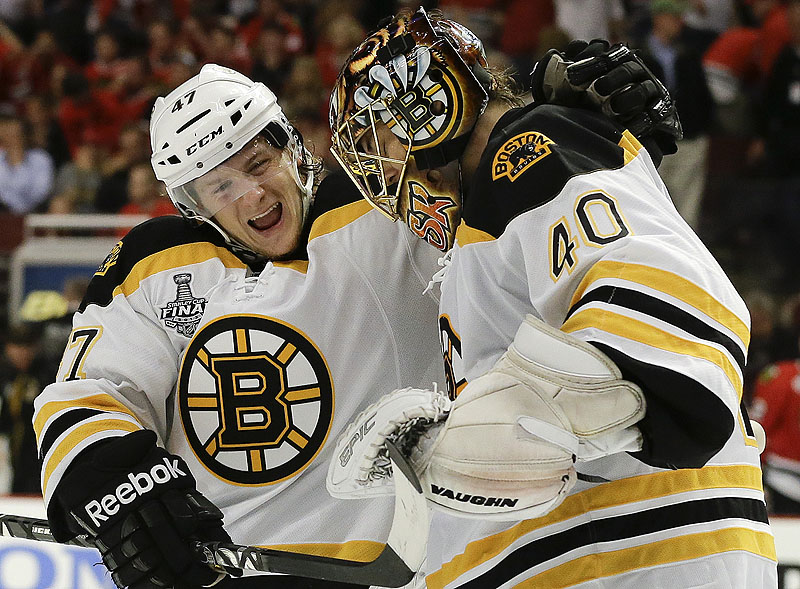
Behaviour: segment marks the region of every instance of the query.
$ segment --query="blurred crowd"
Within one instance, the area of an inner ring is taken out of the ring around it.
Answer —
[[[774,428],[781,424],[768,416],[782,385],[787,399],[800,398],[800,378],[785,377],[786,361],[800,369],[800,256],[800,73],[800,0],[218,0],[0,0],[0,208],[13,220],[30,213],[114,213],[156,216],[174,212],[149,166],[148,117],[153,100],[195,74],[204,63],[218,63],[238,70],[276,91],[284,110],[314,150],[332,167],[327,119],[329,91],[346,56],[382,18],[403,7],[439,8],[474,31],[485,43],[490,65],[508,69],[524,87],[531,67],[549,48],[563,49],[570,39],[603,38],[633,46],[675,97],[685,133],[677,154],[666,157],[660,170],[681,214],[709,246],[749,302],[753,318],[753,338],[745,383],[745,402]],[[6,434],[11,461],[35,459],[35,450],[17,425],[26,420],[36,390],[54,376],[53,356],[47,362],[48,328],[60,321],[57,314],[9,327],[0,366],[0,431]],[[795,414],[792,463],[800,480],[800,418]],[[13,492],[36,492],[39,484],[20,475],[8,484]],[[800,512],[800,482],[794,505]]]

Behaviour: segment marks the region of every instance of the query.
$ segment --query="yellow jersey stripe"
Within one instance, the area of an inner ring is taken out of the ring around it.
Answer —
[[[562,325],[561,330],[567,333],[571,333],[588,328],[593,328],[672,353],[690,356],[711,362],[719,367],[727,376],[737,393],[738,399],[741,400],[742,392],[742,379],[735,367],[726,354],[711,346],[682,338],[635,319],[612,312],[606,309],[588,308],[573,315]]]
[[[311,227],[309,237],[309,242],[316,238],[338,230],[371,211],[373,207],[365,200],[360,200],[326,212],[314,221]]]
[[[484,231],[469,226],[462,221],[459,225],[456,232],[456,240],[459,246],[463,246],[469,244],[490,241],[494,241],[495,237]]]
[[[213,259],[219,259],[226,268],[243,268],[247,266],[227,249],[207,242],[195,242],[176,246],[162,250],[144,258],[135,264],[122,283],[115,288],[112,297],[121,294],[127,297],[138,289],[142,280],[157,273],[192,264],[201,263]]]
[[[570,307],[574,306],[582,297],[591,284],[603,278],[615,278],[637,283],[656,289],[689,305],[726,327],[740,339],[745,348],[749,345],[750,331],[746,323],[706,291],[685,278],[669,271],[645,265],[605,260],[595,264],[582,279],[570,302]]]
[[[63,401],[53,401],[46,403],[40,408],[35,417],[33,424],[37,439],[41,439],[41,434],[44,426],[53,415],[63,409],[72,408],[76,409],[85,408],[95,409],[107,412],[115,412],[124,413],[138,420],[132,411],[111,396],[105,393],[101,393],[85,397]]]
[[[128,421],[117,419],[103,419],[85,423],[73,429],[65,437],[51,452],[46,462],[43,477],[43,491],[47,494],[47,486],[51,475],[53,471],[69,452],[73,450],[81,441],[98,432],[105,431],[117,431],[132,432],[140,430],[141,427]]]
[[[445,586],[469,570],[493,558],[521,537],[541,528],[573,518],[592,510],[596,510],[703,489],[732,488],[762,490],[760,469],[753,466],[708,466],[701,469],[688,469],[672,470],[637,476],[606,483],[567,497],[559,507],[543,517],[524,521],[502,532],[470,543],[462,554],[456,556],[439,570],[426,578],[430,589]]]
[[[567,562],[536,575],[516,585],[515,588],[538,588],[545,587],[555,589],[566,587],[596,579],[620,574],[639,569],[679,562],[730,551],[745,551],[777,561],[773,538],[771,534],[744,528],[728,528],[715,531],[691,534],[650,543],[642,546],[632,547],[614,551],[586,555]]]
[[[286,268],[291,269],[304,274],[308,273],[308,268],[309,262],[306,260],[293,260],[291,261],[273,261],[273,266],[282,268]]]
[[[635,136],[627,129],[623,131],[622,136],[618,144],[624,151],[624,164],[626,165],[636,157],[643,146]]]

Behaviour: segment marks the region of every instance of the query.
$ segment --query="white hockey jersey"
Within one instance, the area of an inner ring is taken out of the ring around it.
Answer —
[[[761,588],[777,586],[776,557],[763,498],[758,452],[749,421],[741,411],[742,372],[749,340],[749,312],[716,261],[676,211],[647,151],[632,135],[593,113],[546,105],[510,111],[496,125],[468,191],[456,245],[442,283],[439,326],[451,396],[492,367],[507,348],[527,312],[599,348],[617,363],[625,377],[638,383],[647,395],[647,415],[639,425],[645,437],[643,452],[622,454],[579,465],[579,483],[559,507],[545,517],[512,524],[453,523],[431,542],[442,547],[443,568],[427,576],[428,588],[496,589],[510,587],[543,588]]]
[[[245,264],[225,247],[220,236],[210,227],[194,228],[178,217],[157,218],[138,226],[119,242],[93,278],[75,323],[55,382],[36,399],[35,428],[40,447],[44,500],[51,507],[62,474],[77,454],[95,442],[145,427],[156,432],[161,445],[187,462],[202,493],[223,510],[225,527],[236,544],[267,546],[323,556],[371,560],[383,549],[393,512],[393,498],[352,501],[334,500],[326,491],[325,478],[337,437],[359,412],[387,392],[405,386],[431,387],[433,382],[444,383],[436,326],[437,299],[422,293],[436,267],[439,252],[384,217],[363,201],[348,183],[333,195],[342,202],[326,202],[317,195],[305,260],[269,263],[260,274],[251,276]]]

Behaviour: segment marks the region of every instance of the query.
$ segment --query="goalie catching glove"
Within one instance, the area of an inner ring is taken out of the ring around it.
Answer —
[[[470,382],[453,402],[440,392],[405,388],[389,394],[360,414],[338,441],[327,479],[328,491],[337,498],[358,498],[392,493],[385,440],[393,441],[409,460],[420,479],[427,498],[438,508],[456,516],[503,520],[518,520],[541,516],[558,506],[576,482],[575,462],[592,460],[620,452],[641,450],[642,440],[636,424],[645,414],[645,399],[637,385],[623,379],[617,366],[598,349],[556,329],[529,315],[522,323],[511,346],[490,371]]]
[[[80,534],[87,534],[97,547],[116,585],[133,589],[186,589],[213,586],[226,575],[200,562],[191,545],[194,541],[231,541],[222,526],[223,514],[215,505],[195,489],[195,481],[184,461],[156,445],[156,435],[153,431],[141,430],[106,442],[78,457],[61,480],[51,503],[57,503],[57,512],[48,513],[54,537],[61,542]]]

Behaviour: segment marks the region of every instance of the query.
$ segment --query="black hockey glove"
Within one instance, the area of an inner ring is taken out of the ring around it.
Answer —
[[[531,90],[535,102],[598,109],[627,128],[640,140],[653,139],[663,154],[671,154],[677,151],[676,140],[683,138],[682,128],[674,102],[666,88],[633,51],[621,44],[610,46],[607,41],[597,39],[589,43],[582,41],[571,41],[564,53],[552,49],[536,63],[531,74]]]
[[[183,459],[157,446],[154,432],[145,430],[131,433],[89,450],[90,456],[71,466],[59,484],[54,501],[58,501],[71,535],[88,534],[94,541],[117,586],[133,589],[195,588],[211,586],[225,576],[200,563],[190,543],[197,540],[231,542],[222,526],[223,514],[215,505],[196,490],[196,483]],[[65,533],[54,525],[54,532],[61,541]]]

